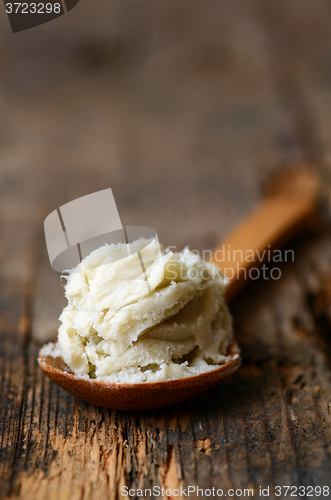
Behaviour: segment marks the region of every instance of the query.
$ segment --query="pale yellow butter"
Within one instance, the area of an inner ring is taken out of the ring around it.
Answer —
[[[44,347],[43,354],[61,356],[75,374],[121,383],[154,382],[196,375],[218,368],[226,359],[227,349],[232,336],[232,321],[224,299],[225,282],[216,266],[201,259],[187,248],[178,254],[159,246],[157,240],[140,239],[130,246],[130,256],[126,244],[105,245],[94,251],[75,268],[69,272],[65,292],[68,302],[60,317],[61,325],[59,329],[56,348],[50,344]]]

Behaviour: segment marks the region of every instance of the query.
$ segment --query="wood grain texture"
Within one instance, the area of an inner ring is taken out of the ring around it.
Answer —
[[[291,244],[296,259],[278,264],[283,275],[280,280],[260,280],[251,284],[231,306],[243,357],[242,369],[228,381],[199,397],[165,409],[135,413],[110,411],[80,401],[47,380],[37,366],[36,358],[41,343],[54,339],[63,300],[59,276],[49,267],[42,230],[43,218],[66,201],[111,186],[124,224],[154,226],[165,245],[190,246],[194,249],[210,249],[259,202],[261,187],[275,166],[294,161],[312,161],[325,180],[331,171],[330,76],[331,19],[328,1],[245,2],[185,0],[108,2],[101,0],[99,12],[87,5],[66,16],[62,30],[21,37],[2,37],[4,63],[0,91],[0,181],[0,313],[1,335],[0,366],[1,403],[0,408],[0,499],[119,499],[121,487],[143,488],[197,485],[201,488],[255,488],[285,484],[330,485],[331,437],[330,277],[331,273],[331,236],[327,221],[316,223],[314,229]]]

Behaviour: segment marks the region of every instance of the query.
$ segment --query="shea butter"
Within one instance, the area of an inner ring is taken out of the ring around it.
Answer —
[[[75,268],[68,272],[65,293],[68,303],[61,314],[57,345],[47,344],[41,354],[62,358],[75,375],[119,383],[139,383],[164,381],[197,375],[216,369],[226,361],[228,346],[232,338],[232,324],[230,315],[224,299],[225,280],[216,265],[204,261],[195,253],[186,248],[181,253],[161,248],[156,238],[150,240],[140,239],[129,245],[123,243],[104,245],[92,252]]]

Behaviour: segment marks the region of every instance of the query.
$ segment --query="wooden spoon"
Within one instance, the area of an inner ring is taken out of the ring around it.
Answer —
[[[245,275],[251,267],[257,267],[258,259],[253,262],[241,258],[247,250],[252,250],[261,256],[263,251],[281,244],[295,232],[299,230],[316,210],[318,203],[318,180],[310,168],[302,167],[282,177],[280,185],[277,181],[273,182],[273,190],[252,215],[246,218],[214,251],[214,262],[218,264],[230,281],[226,291],[226,299],[230,301],[246,282]],[[210,372],[195,376],[162,382],[129,384],[113,383],[76,376],[62,360],[40,355],[38,359],[40,368],[54,382],[64,389],[85,401],[104,407],[121,410],[144,410],[161,407],[180,402],[197,395],[215,386],[239,368],[240,364],[240,352],[237,344],[234,340],[229,347],[226,362],[219,368]],[[223,261],[217,258],[222,250]],[[237,265],[242,269],[236,276]],[[234,254],[233,250],[242,250]]]

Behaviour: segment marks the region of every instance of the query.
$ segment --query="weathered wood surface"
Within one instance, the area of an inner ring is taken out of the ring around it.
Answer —
[[[199,398],[176,406],[142,413],[115,412],[97,408],[76,399],[48,381],[37,368],[36,357],[41,344],[56,337],[57,318],[64,303],[58,275],[49,267],[42,229],[43,218],[62,203],[108,186],[113,189],[123,223],[154,226],[164,244],[208,250],[257,204],[263,184],[276,166],[291,161],[313,161],[326,179],[331,171],[331,76],[329,71],[331,50],[331,6],[326,0],[264,2],[145,0],[113,3],[99,0],[100,11],[94,13],[94,3],[77,7],[63,22],[60,30],[40,28],[34,34],[2,35],[2,52],[0,144],[1,317],[0,498],[25,499],[89,499],[120,498],[121,486],[148,488],[154,484],[173,489],[179,486],[197,485],[201,488],[254,488],[281,485],[330,485],[331,456],[331,234],[324,220],[293,244],[296,261],[281,264],[282,279],[255,282],[232,305],[237,335],[243,354],[243,367],[230,380]]]

